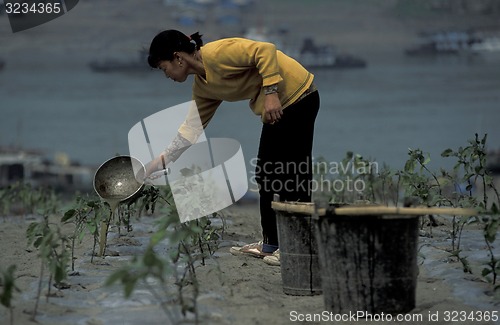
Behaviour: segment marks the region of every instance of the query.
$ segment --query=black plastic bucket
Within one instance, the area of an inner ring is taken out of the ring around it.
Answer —
[[[333,215],[330,209],[326,209],[325,215],[319,215],[315,222],[319,259],[321,267],[322,285],[326,310],[336,313],[341,313],[362,311],[373,314],[380,313],[407,313],[415,307],[416,297],[416,287],[418,270],[417,261],[418,231],[418,216],[394,215],[387,216],[381,215]]]
[[[318,253],[314,227],[311,214],[300,212],[292,212],[305,206],[313,210],[313,203],[286,203],[282,202],[279,207],[274,207],[277,217],[278,235],[280,246],[280,262],[283,290],[285,294],[302,296],[309,295],[316,295],[321,294],[322,290],[321,285],[321,275],[319,269]]]

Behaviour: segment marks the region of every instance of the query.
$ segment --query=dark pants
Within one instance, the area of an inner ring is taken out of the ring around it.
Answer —
[[[274,194],[279,194],[281,201],[290,201],[311,202],[312,153],[314,125],[320,104],[319,92],[315,91],[299,101],[285,108],[281,120],[274,124],[263,124],[256,166],[256,180],[259,186],[261,223],[263,233],[264,251],[270,252],[278,248],[278,237],[275,211],[270,207]]]

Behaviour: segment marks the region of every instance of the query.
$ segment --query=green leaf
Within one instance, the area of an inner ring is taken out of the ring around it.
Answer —
[[[491,210],[492,214],[499,214],[500,211],[497,205],[495,204],[497,203],[493,203],[491,207]]]
[[[192,225],[189,230],[196,234],[199,234],[203,233],[203,229],[200,227],[196,225]]]
[[[192,169],[186,168],[182,168],[180,171],[181,175],[185,177],[193,176],[194,175],[194,171]]]
[[[148,248],[144,254],[143,258],[143,262],[145,266],[152,267],[159,264],[156,263],[162,264],[161,263],[157,258],[152,248],[153,247],[148,247]]]
[[[486,240],[490,243],[492,243],[494,242],[496,238],[496,234],[498,230],[499,224],[499,219],[491,219],[489,223],[485,226],[484,232],[484,236]]]
[[[85,235],[86,234],[82,231],[80,231],[78,235],[78,241],[81,243],[82,242]]]
[[[39,248],[43,240],[43,237],[39,237],[34,241],[33,245],[35,248]]]
[[[485,174],[484,177],[484,181],[489,187],[493,187],[494,186],[493,181],[493,177],[487,174]]]
[[[131,295],[135,287],[137,280],[136,278],[129,278],[124,284],[124,293],[126,298],[129,298]]]
[[[74,217],[77,211],[76,209],[71,209],[67,211],[66,212],[62,218],[61,217],[61,222],[66,222],[70,219]]]
[[[483,272],[481,273],[483,277],[487,277],[486,276],[492,273],[492,270],[487,268],[485,268],[481,271]]]
[[[442,158],[443,157],[449,157],[453,154],[453,150],[449,148],[445,150],[441,153]]]
[[[430,155],[428,155],[427,158],[426,157],[423,163],[423,165],[427,165],[431,160]]]
[[[468,180],[474,176],[474,174],[472,173],[469,173],[465,174],[463,178],[464,180]]]
[[[91,234],[96,234],[97,232],[97,226],[96,224],[91,222],[87,222],[86,225],[86,226],[88,230]]]
[[[88,207],[93,208],[97,208],[99,207],[99,203],[101,202],[98,201],[88,201],[87,204]]]
[[[34,223],[31,223],[28,227],[26,232],[27,234],[27,236],[34,236],[34,235],[37,231],[38,223],[32,222]]]
[[[167,233],[166,230],[162,229],[161,229],[157,231],[151,236],[150,242],[153,246],[157,244],[163,240],[167,237]]]
[[[59,264],[55,267],[54,278],[54,279],[56,283],[60,283],[62,281],[66,278],[66,274],[64,265],[63,264],[65,263],[57,263]]]
[[[105,282],[105,286],[109,286],[114,284],[116,282],[121,280],[124,281],[124,279],[128,276],[128,272],[124,269],[120,269],[113,273],[107,278]]]
[[[405,172],[409,173],[413,173],[414,169],[415,169],[416,165],[414,160],[409,160],[405,163],[404,170]]]
[[[19,291],[19,290],[15,284],[15,280],[14,273],[16,269],[16,265],[10,265],[7,270],[3,271],[2,277],[0,277],[0,284],[3,288],[3,290],[0,294],[0,303],[7,308],[11,308],[11,303],[13,295],[14,290]]]

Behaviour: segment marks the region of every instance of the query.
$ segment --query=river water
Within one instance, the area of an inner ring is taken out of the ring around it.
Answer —
[[[406,159],[408,148],[418,148],[430,153],[433,167],[449,166],[453,163],[438,157],[442,150],[463,145],[477,133],[488,133],[490,149],[500,149],[500,56],[472,56],[413,58],[402,55],[372,62],[364,69],[328,70],[313,70],[321,98],[321,107],[316,126],[314,157],[323,157],[331,161],[340,161],[348,150],[401,169]],[[160,71],[148,71],[136,73],[96,73],[91,71],[84,60],[60,62],[60,57],[43,56],[37,57],[8,57],[8,65],[0,74],[0,145],[19,145],[23,147],[47,150],[49,157],[58,152],[65,152],[73,160],[86,164],[98,165],[118,153],[128,154],[127,136],[129,129],[143,118],[164,109],[190,100],[191,82],[177,84],[165,78]],[[246,102],[223,103],[205,132],[208,137],[227,137],[236,139],[241,143],[248,169],[252,169],[251,160],[256,154],[261,125],[259,118],[253,115]]]

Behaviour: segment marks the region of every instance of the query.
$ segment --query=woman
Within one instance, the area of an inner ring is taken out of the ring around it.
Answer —
[[[256,166],[256,179],[259,186],[261,222],[263,241],[230,249],[233,254],[245,254],[264,258],[269,264],[279,265],[279,248],[275,213],[271,206],[274,193],[279,194],[282,201],[311,201],[311,182],[312,176],[311,159],[315,118],[319,109],[319,95],[313,83],[313,75],[305,69],[296,61],[277,50],[273,44],[241,38],[229,38],[203,44],[201,37],[197,32],[189,37],[176,30],[166,30],[155,36],[150,46],[148,62],[151,67],[161,69],[167,77],[177,82],[184,82],[190,74],[195,76],[192,93],[203,129],[207,126],[222,101],[249,100],[250,107],[255,114],[260,116],[263,124]],[[147,167],[148,175],[178,158],[185,148],[194,143],[201,132],[195,126],[194,117],[189,115],[180,127],[177,136],[163,153],[154,159]]]

